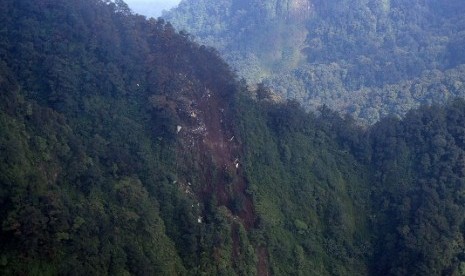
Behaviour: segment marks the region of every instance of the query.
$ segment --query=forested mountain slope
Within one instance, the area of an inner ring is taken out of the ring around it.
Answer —
[[[465,101],[450,102],[446,107],[429,107],[410,112],[404,120],[386,119],[367,129],[360,128],[353,120],[341,118],[327,109],[321,109],[318,116],[307,113],[294,101],[274,103],[270,92],[263,85],[251,92],[239,81],[214,50],[194,43],[184,34],[176,33],[170,24],[134,15],[122,1],[80,0],[0,0],[0,150],[0,275],[395,275],[462,275],[464,270],[465,111]]]
[[[240,0],[184,0],[172,11],[164,15],[177,29],[187,31],[197,37],[198,41],[217,48],[225,59],[245,78],[251,83],[264,82],[285,98],[296,99],[312,110],[322,105],[326,105],[335,110],[347,113],[367,123],[372,123],[387,115],[403,115],[409,110],[421,104],[442,103],[456,96],[465,97],[465,89],[463,85],[463,65],[465,58],[463,51],[465,28],[464,14],[465,6],[461,0],[444,1],[438,0],[425,1],[389,0],[259,0],[246,1]]]

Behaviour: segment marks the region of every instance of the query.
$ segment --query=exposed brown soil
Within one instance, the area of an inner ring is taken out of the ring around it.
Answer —
[[[255,209],[251,196],[246,192],[248,184],[243,174],[242,161],[243,151],[242,146],[237,138],[237,134],[233,132],[235,121],[235,115],[224,99],[217,93],[213,93],[206,89],[179,110],[181,119],[183,117],[182,130],[177,134],[182,138],[178,151],[178,162],[185,164],[186,168],[196,167],[200,172],[198,185],[187,186],[186,193],[192,192],[202,202],[208,201],[214,195],[217,201],[218,206],[225,206],[230,210],[232,219],[241,223],[247,231],[254,227],[256,219]],[[258,248],[257,252],[259,259],[257,270],[259,275],[268,275],[266,248]],[[237,259],[240,251],[236,223],[232,223],[233,259]],[[189,156],[195,160],[185,160]]]
[[[262,246],[257,249],[258,253],[258,259],[257,270],[257,274],[260,276],[266,276],[270,275],[268,268],[268,253],[266,248]]]
[[[246,192],[247,186],[247,182],[242,173],[242,165],[241,163],[242,149],[231,127],[234,123],[234,115],[225,101],[217,93],[213,93],[206,89],[203,93],[193,100],[190,109],[192,110],[184,111],[190,116],[195,113],[195,120],[189,119],[179,134],[183,137],[183,144],[188,145],[181,148],[182,151],[188,150],[192,156],[197,156],[201,165],[201,172],[202,183],[201,188],[195,192],[202,199],[208,199],[211,195],[215,195],[219,206],[223,205],[229,208],[233,205],[234,198],[242,198],[242,208],[239,210],[231,210],[231,212],[241,220],[246,229],[253,227],[255,220],[255,215],[253,203],[251,198]],[[185,162],[185,160],[180,160],[180,162]],[[184,156],[182,153],[178,156]]]

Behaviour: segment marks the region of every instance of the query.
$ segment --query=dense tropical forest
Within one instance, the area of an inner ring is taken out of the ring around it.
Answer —
[[[443,105],[425,106],[407,113],[404,118],[389,117],[367,128],[348,116],[341,116],[326,107],[319,108],[317,113],[309,113],[295,100],[276,102],[272,91],[264,85],[249,88],[220,57],[216,50],[198,44],[185,32],[178,33],[168,22],[135,15],[122,0],[0,0],[0,183],[0,275],[465,275],[465,100],[455,99]]]
[[[423,104],[444,103],[455,97],[465,97],[464,72],[465,56],[463,50],[465,39],[465,6],[461,0],[330,0],[184,0],[172,11],[164,15],[178,30],[185,30],[194,35],[199,42],[217,48],[224,58],[246,79],[251,83],[263,82],[283,98],[299,100],[308,110],[316,110],[323,105],[347,114],[366,124],[372,124],[389,115],[403,116],[411,109]]]

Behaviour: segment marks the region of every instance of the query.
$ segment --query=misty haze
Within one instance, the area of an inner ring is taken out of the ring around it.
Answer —
[[[356,276],[465,275],[465,6],[462,0],[203,0],[161,1],[137,0],[0,0],[0,249],[0,275],[325,275]]]

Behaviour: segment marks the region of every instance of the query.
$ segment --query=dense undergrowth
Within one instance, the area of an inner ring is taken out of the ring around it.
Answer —
[[[188,35],[176,33],[170,24],[134,15],[122,1],[75,0],[19,1],[0,0],[0,94],[0,273],[7,275],[129,275],[378,275],[460,275],[464,270],[464,251],[465,103],[459,99],[444,106],[425,107],[407,114],[405,119],[386,119],[369,128],[361,128],[352,118],[343,118],[323,107],[317,115],[306,112],[294,101],[276,104],[267,88],[259,86],[252,100],[246,85],[239,81],[214,50],[193,43]]]

